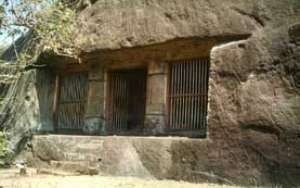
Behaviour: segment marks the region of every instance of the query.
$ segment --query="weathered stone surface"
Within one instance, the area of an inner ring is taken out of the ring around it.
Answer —
[[[92,68],[92,69],[89,73],[89,85],[88,94],[84,119],[83,133],[91,135],[100,134],[105,134],[106,130],[104,120],[104,101],[105,91],[104,72],[102,67],[97,66]]]
[[[160,114],[162,113],[155,114],[147,113],[146,115],[145,113],[144,130],[146,134],[148,133],[152,135],[155,135],[164,133],[164,129],[166,128],[166,118],[165,114]]]
[[[105,94],[104,85],[105,83],[102,81],[89,81],[88,93],[87,102],[87,107],[85,112],[85,116],[88,117],[93,117],[98,116],[103,118],[104,110],[104,99]]]
[[[80,28],[78,32],[76,43],[79,46],[85,51],[92,51],[100,49],[118,49],[124,47],[142,46],[152,44],[159,43],[178,38],[194,37],[205,38],[203,37],[226,36],[249,34],[262,26],[252,17],[240,12],[251,12],[255,10],[252,1],[244,1],[228,0],[224,3],[220,4],[218,0],[201,1],[191,0],[184,1],[176,0],[167,1],[147,0],[138,1],[126,0],[111,1],[107,0],[105,1],[97,1],[91,6],[83,10],[79,17]]]
[[[298,23],[294,25],[289,28],[289,35],[292,41],[298,44],[300,44],[300,23]]]
[[[193,45],[180,46],[180,41],[192,39],[214,40],[214,46],[210,52],[211,66],[209,97],[208,129],[209,141],[205,141],[205,146],[199,146],[195,143],[176,142],[172,144],[174,146],[173,155],[179,157],[196,156],[186,162],[178,163],[179,159],[172,159],[176,169],[182,171],[170,170],[179,173],[169,177],[180,179],[188,179],[193,176],[183,175],[187,171],[194,171],[193,168],[197,168],[198,175],[208,172],[239,182],[255,181],[259,183],[274,182],[296,183],[300,176],[298,163],[300,156],[299,144],[300,120],[299,72],[300,52],[298,41],[298,27],[300,20],[300,3],[296,0],[286,0],[282,1],[268,0],[264,1],[256,0],[226,0],[221,3],[217,0],[198,1],[194,0],[180,1],[181,0],[109,1],[102,0],[95,3],[81,12],[79,19],[81,26],[76,44],[86,52],[101,52],[101,50],[117,50],[104,57],[120,64],[124,59],[136,61],[176,59],[177,54],[189,54],[181,51],[182,48],[187,49]],[[169,44],[164,55],[162,48],[149,48],[144,57],[136,54],[144,54],[136,47],[168,43]],[[148,111],[159,111],[162,107],[156,104],[148,107]],[[232,43],[221,43],[220,39],[228,38],[236,36]],[[178,51],[167,56],[170,46]],[[156,118],[149,117],[145,122],[150,122]],[[157,89],[161,90],[161,84],[156,84]],[[158,100],[164,97],[160,96],[152,97]],[[199,58],[204,56],[199,49]],[[196,52],[193,56],[186,55],[186,57],[195,57]],[[154,170],[152,174],[160,174]],[[184,152],[178,152],[180,147]],[[212,45],[206,45],[209,49]]]
[[[84,123],[83,130],[84,133],[90,135],[100,134],[104,134],[106,133],[106,129],[104,125],[104,121],[103,118],[97,117],[85,117]]]
[[[300,0],[226,0],[222,1],[218,0],[143,0],[139,1],[127,0],[98,0],[91,6],[83,10],[79,16],[80,26],[76,43],[83,51],[83,57],[99,64],[103,62],[118,65],[121,61],[132,62],[132,68],[140,62],[147,63],[151,60],[160,61],[188,58],[203,57],[210,51],[211,66],[209,90],[208,138],[203,140],[166,138],[160,139],[147,138],[99,137],[35,137],[33,151],[43,160],[69,161],[83,160],[94,161],[102,172],[113,175],[133,175],[147,177],[182,179],[192,181],[206,180],[227,182],[227,180],[242,184],[274,184],[286,183],[289,187],[300,185],[300,147],[300,54],[298,27],[300,20]],[[163,106],[155,104],[149,111],[162,111]],[[149,120],[160,123],[164,121],[161,116],[153,118],[149,116]],[[53,147],[59,147],[58,151],[65,154],[60,156]],[[163,94],[153,98],[159,102]],[[158,90],[163,91],[157,80]],[[200,45],[205,40],[212,42]],[[194,53],[187,53],[190,47]],[[196,44],[201,46],[197,49]]]
[[[166,115],[166,108],[167,76],[167,69],[168,65],[164,62],[150,62],[148,66],[147,83],[147,87],[146,110],[145,119],[144,123],[145,131],[154,134],[163,133],[166,126],[165,113]]]
[[[0,128],[4,130],[9,140],[9,148],[14,152],[20,152],[20,150],[26,142],[28,140],[31,138],[31,135],[41,128],[40,111],[46,108],[39,106],[38,96],[36,86],[36,71],[31,71],[24,73],[21,75],[13,71],[17,77],[9,86],[10,87],[6,93],[1,101],[0,108]],[[47,122],[48,118],[43,121]]]
[[[151,114],[165,114],[166,95],[167,89],[167,76],[166,72],[154,72],[157,71],[165,71],[163,70],[154,70],[150,67],[149,66],[147,81],[147,86],[146,113]]]
[[[144,167],[134,146],[132,143],[135,139],[129,139],[118,137],[101,137],[79,136],[75,137],[71,136],[35,136],[33,140],[33,153],[40,159],[47,161],[56,161],[51,163],[59,164],[60,160],[60,167],[66,167],[65,170],[73,170],[78,171],[82,168],[83,164],[89,164],[88,167],[97,167],[99,173],[122,176],[127,176],[152,177],[148,170]]]

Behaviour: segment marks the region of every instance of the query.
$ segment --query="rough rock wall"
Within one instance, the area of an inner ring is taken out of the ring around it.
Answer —
[[[12,64],[6,66],[11,70],[10,75],[15,77],[7,86],[6,91],[1,101],[0,108],[0,128],[4,131],[7,136],[9,140],[9,145],[10,149],[14,152],[19,152],[22,147],[22,144],[24,144],[40,126],[39,111],[39,103],[36,91],[36,77],[35,71],[21,72],[15,67],[19,66]]]
[[[33,34],[30,30],[26,34],[22,35],[15,41],[15,45],[12,45],[1,54],[0,55],[1,60],[8,63],[1,63],[0,68],[0,130],[5,132],[9,140],[9,148],[15,153],[20,152],[26,142],[32,135],[37,130],[41,127],[40,121],[39,100],[36,89],[37,87],[36,71],[32,70],[25,71],[23,64],[16,63],[16,52],[20,53],[24,50],[34,47],[34,43],[32,40]]]
[[[217,144],[219,143],[226,152],[222,152],[220,157],[225,159],[224,163],[234,164],[230,169],[244,169],[246,173],[257,171],[266,179],[273,181],[281,181],[292,182],[294,177],[299,179],[299,162],[300,152],[299,147],[300,139],[299,135],[300,129],[300,93],[299,86],[300,48],[298,43],[300,32],[297,37],[292,35],[300,23],[300,2],[292,1],[277,2],[273,1],[264,1],[257,4],[256,12],[264,7],[264,17],[239,10],[242,15],[255,18],[261,26],[252,33],[252,37],[247,40],[229,44],[213,48],[211,55],[212,61],[210,87],[210,100],[209,125],[211,139]]]
[[[208,127],[209,131],[209,142],[207,152],[208,163],[204,167],[223,177],[242,182],[252,178],[262,182],[276,181],[281,182],[294,182],[299,179],[300,157],[300,91],[299,86],[300,74],[300,48],[299,44],[300,4],[299,0],[285,0],[281,1],[271,0],[228,0],[220,2],[219,0],[209,0],[205,1],[193,0],[182,1],[178,0],[146,0],[142,1],[118,0],[113,1],[99,0],[81,12],[79,19],[81,25],[76,43],[86,52],[120,49],[126,47],[135,47],[154,44],[177,39],[194,37],[203,39],[246,35],[252,35],[246,40],[223,44],[215,47],[211,50],[211,67]],[[201,163],[196,155],[189,163]],[[194,153],[198,152],[195,148]]]

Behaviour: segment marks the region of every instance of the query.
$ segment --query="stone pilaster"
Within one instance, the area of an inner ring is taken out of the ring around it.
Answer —
[[[159,134],[163,133],[166,126],[166,119],[167,87],[167,63],[150,62],[148,66],[147,85],[147,95],[146,104],[145,127],[145,131],[152,134]]]
[[[104,124],[104,95],[105,91],[104,86],[105,83],[104,78],[104,72],[103,67],[99,66],[97,67],[92,67],[92,68],[89,72],[89,86],[87,100],[85,114],[85,119],[84,132],[88,134],[105,134],[106,130]]]

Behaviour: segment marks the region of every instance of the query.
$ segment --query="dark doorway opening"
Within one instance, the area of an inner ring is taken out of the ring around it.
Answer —
[[[146,83],[147,73],[145,69],[135,69],[133,70],[124,70],[114,71],[109,73],[108,88],[108,101],[107,105],[108,129],[109,132],[114,133],[131,132],[129,133],[141,132],[143,129],[145,111],[146,95]]]

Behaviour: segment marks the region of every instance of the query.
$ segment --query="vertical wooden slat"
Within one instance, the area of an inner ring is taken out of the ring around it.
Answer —
[[[172,94],[173,95],[177,93],[178,87],[178,80],[177,82],[178,78],[177,80],[178,76],[177,68],[176,66],[172,66],[172,67],[174,74],[174,91],[171,95],[170,93],[170,97],[174,98],[173,99],[174,101],[173,114],[174,112],[173,120],[173,124],[171,125],[173,129],[177,124],[178,120],[178,113],[177,115],[178,110],[178,106],[177,99],[172,97]]]
[[[198,128],[199,122],[199,95],[200,91],[199,87],[200,83],[199,84],[200,77],[199,66],[200,68],[199,63],[200,62],[196,62],[196,72],[197,70],[196,77],[196,112],[195,114],[196,118],[195,123],[195,127]]]
[[[118,77],[118,94],[117,92],[118,100],[118,110],[117,114],[118,114],[117,122],[118,120],[117,125],[117,129],[120,130],[121,130],[121,126],[122,114],[122,102],[121,98],[122,92],[122,83],[121,74],[119,74]]]
[[[116,129],[117,123],[117,119],[118,113],[117,108],[118,110],[118,79],[117,75],[113,75],[115,76],[115,92],[114,90],[115,94],[115,98],[113,99],[114,101],[115,110],[114,113],[114,122],[112,126],[113,126],[113,129]]]
[[[205,93],[204,90],[205,83],[204,85],[205,71],[205,65],[203,60],[200,61],[201,67],[201,95],[200,106],[200,110],[201,120],[199,126],[200,124],[200,128],[204,127],[203,126],[204,117],[203,114],[203,106],[204,108],[203,103]]]
[[[180,64],[180,68],[181,74],[180,82],[181,88],[180,95],[183,95],[184,93],[184,81],[183,83],[184,79],[184,71],[183,69],[184,65],[182,64]],[[183,111],[184,113],[184,99],[182,99],[180,100],[181,104],[181,111],[180,115],[181,119],[180,124],[180,128],[183,128],[184,115]]]
[[[187,61],[184,61],[183,67],[184,75],[183,81],[184,87],[183,96],[184,94],[184,116],[183,129],[184,129],[188,128],[186,124],[187,124],[187,108],[188,110],[187,105],[188,101],[187,101],[188,99],[187,94],[188,94],[187,90],[188,82],[188,65],[189,65]]]
[[[116,106],[117,108],[116,117],[117,115],[116,119],[117,123],[116,121],[116,129],[120,130],[120,121],[121,111],[121,107],[120,103],[121,103],[120,99],[121,85],[120,75],[117,75],[117,87],[118,87],[116,92],[118,93],[116,93],[117,97],[117,106]]]
[[[115,128],[116,130],[117,121],[117,117],[118,111],[117,113],[118,105],[118,79],[117,75],[114,75],[115,79],[115,87],[114,94],[115,96],[113,100],[114,100],[114,106],[115,110],[113,115],[114,117],[114,121],[112,126],[114,131]]]
[[[107,96],[107,106],[108,104],[107,113],[107,118],[110,125],[114,124],[113,123],[114,114],[113,116],[114,107],[113,102],[114,97],[113,88],[115,87],[114,76],[108,76],[108,82],[111,83],[106,86],[109,88],[109,92]],[[109,129],[112,129],[110,126]]]
[[[184,61],[181,65],[180,70],[181,68],[182,76],[180,82],[181,80],[181,91],[180,95],[183,96],[184,94],[185,86],[186,84],[184,82],[185,74],[184,65]],[[185,97],[182,97],[181,100],[182,104],[181,109],[181,127],[183,130],[184,126],[185,114],[184,115],[185,111]]]
[[[199,93],[201,93],[200,98],[200,106],[199,104],[200,110],[200,114],[199,112],[200,118],[199,126],[200,128],[202,127],[203,119],[203,113],[202,115],[203,107],[203,93],[204,87],[203,89],[204,85],[203,82],[204,74],[203,70],[204,66],[202,59],[199,63],[200,63],[200,71],[201,79],[200,77],[201,84],[200,88],[201,92]]]
[[[171,107],[169,109],[169,119],[170,117],[169,125],[168,125],[171,130],[176,124],[176,113],[177,111],[176,100],[173,96],[176,92],[177,85],[176,84],[176,76],[178,75],[176,71],[176,67],[171,65],[169,65],[169,67],[171,75],[169,82],[170,83],[169,86],[170,89],[169,90],[170,92],[168,94],[171,105]]]
[[[195,70],[194,71],[194,66],[195,64],[193,59],[191,62],[191,69],[190,73],[191,79],[190,77],[191,81],[191,84],[190,82],[191,86],[190,93],[194,94],[194,82],[195,82],[194,78],[194,74]],[[190,106],[191,104],[190,117],[191,115],[190,122],[191,127],[192,129],[196,128],[194,126],[194,96],[191,96],[191,100],[190,98],[191,101]]]
[[[199,92],[198,107],[198,120],[197,124],[198,128],[201,128],[201,123],[202,119],[201,114],[201,107],[202,91],[202,86],[203,86],[201,82],[203,74],[202,76],[202,65],[200,60],[198,63],[199,69],[198,68],[199,73],[198,71],[199,76],[198,81],[199,81],[199,85],[198,88],[199,86],[198,94]]]
[[[199,76],[198,68],[199,64],[196,60],[194,63],[195,63],[195,84],[194,88],[195,86],[194,90],[195,96],[194,100],[195,98],[194,105],[194,128],[197,128],[198,120],[197,122],[198,118],[198,91],[199,93],[198,88],[198,74]]]
[[[191,60],[191,69],[190,73],[191,79],[190,77],[191,81],[191,84],[190,82],[191,86],[190,93],[194,94],[194,90],[195,86],[194,87],[195,81],[195,77],[194,79],[195,73],[194,75],[195,69],[194,64],[195,66],[194,60]],[[190,117],[191,115],[190,122],[191,128],[194,129],[194,96],[191,96],[191,102],[190,106],[191,104]]]
[[[178,108],[179,110],[177,98],[173,98],[174,102],[174,107],[173,112],[174,110],[174,117],[173,115],[174,121],[172,127],[173,128],[177,126],[178,122],[178,117],[179,119],[178,112]],[[178,70],[176,66],[172,66],[174,74],[174,93],[172,93],[172,95],[176,94],[178,91],[178,81],[179,75]]]
[[[117,129],[120,130],[121,128],[121,121],[120,123],[122,114],[121,103],[121,94],[120,94],[122,89],[121,84],[121,75],[119,75],[117,76],[118,80],[118,87],[117,94],[118,98],[117,107],[118,111],[117,112]]]
[[[115,102],[114,100],[115,105],[115,109],[114,116],[115,116],[114,120],[113,129],[117,129],[117,124],[118,108],[118,99],[119,101],[118,96],[118,92],[119,88],[118,85],[119,87],[118,81],[118,77],[119,76],[115,75],[116,86],[115,91],[115,99],[114,97]]]
[[[187,124],[188,126],[187,128],[191,127],[192,128],[193,128],[192,119],[192,100],[193,98],[192,93],[193,95],[192,88],[192,81],[193,79],[192,74],[193,62],[192,59],[189,63],[189,70],[188,72],[189,80],[188,84],[189,82],[188,93],[192,94],[188,97],[189,104],[188,102],[188,120]]]
[[[59,75],[56,75],[55,80],[54,98],[53,109],[53,119],[54,127],[55,131],[57,131],[58,125],[58,107],[59,103],[58,100],[59,102],[60,84],[60,79]]]
[[[114,94],[115,82],[115,78],[112,72],[111,75],[108,77],[110,84],[108,84],[108,86],[110,89],[110,91],[108,97],[108,102],[109,102],[108,104],[110,105],[107,110],[108,110],[109,114],[108,113],[109,124],[112,125],[114,124],[114,103],[115,95],[114,97],[115,92]],[[109,127],[110,130],[114,128],[110,127]]]
[[[175,107],[174,105],[175,109],[174,108],[175,112],[175,121],[173,127],[174,125],[174,128],[178,126],[179,124],[180,119],[178,118],[180,118],[179,115],[180,106],[179,105],[179,99],[178,101],[176,97],[174,97],[175,103]],[[175,79],[176,82],[175,85],[176,88],[175,89],[174,95],[176,96],[179,92],[180,86],[179,81],[180,77],[180,73],[178,67],[179,66],[174,66],[174,70],[176,74]]]
[[[129,89],[127,85],[129,85],[130,81],[130,75],[129,75],[125,73],[124,73],[123,77],[127,77],[129,79],[122,79],[122,96],[121,94],[122,100],[121,99],[122,103],[122,121],[121,126],[122,124],[122,130],[123,130],[127,129],[128,125],[127,123],[128,119],[128,113],[129,113],[128,111],[129,109],[127,105],[128,100],[127,93]]]
[[[184,85],[183,81],[184,79],[184,75],[183,64],[180,64],[181,77],[180,81],[181,87],[180,95],[182,96],[184,93]],[[181,98],[181,109],[180,118],[181,116],[180,126],[181,130],[183,128],[184,120],[184,98]]]
[[[192,71],[193,73],[193,61],[192,59],[189,63],[189,86],[188,93],[192,94],[189,97],[188,110],[189,119],[188,120],[188,127],[189,125],[192,129],[193,128],[192,119],[192,107],[193,109],[192,100],[193,98],[192,93],[193,94],[192,90],[193,76]]]
[[[168,127],[170,128],[173,123],[173,111],[174,103],[173,105],[174,100],[173,99],[170,95],[170,94],[174,93],[174,71],[173,73],[174,69],[173,70],[171,66],[169,66],[169,67],[169,72],[168,87],[169,87],[168,90],[168,94],[167,94],[169,103],[168,114],[169,114],[168,121]]]

